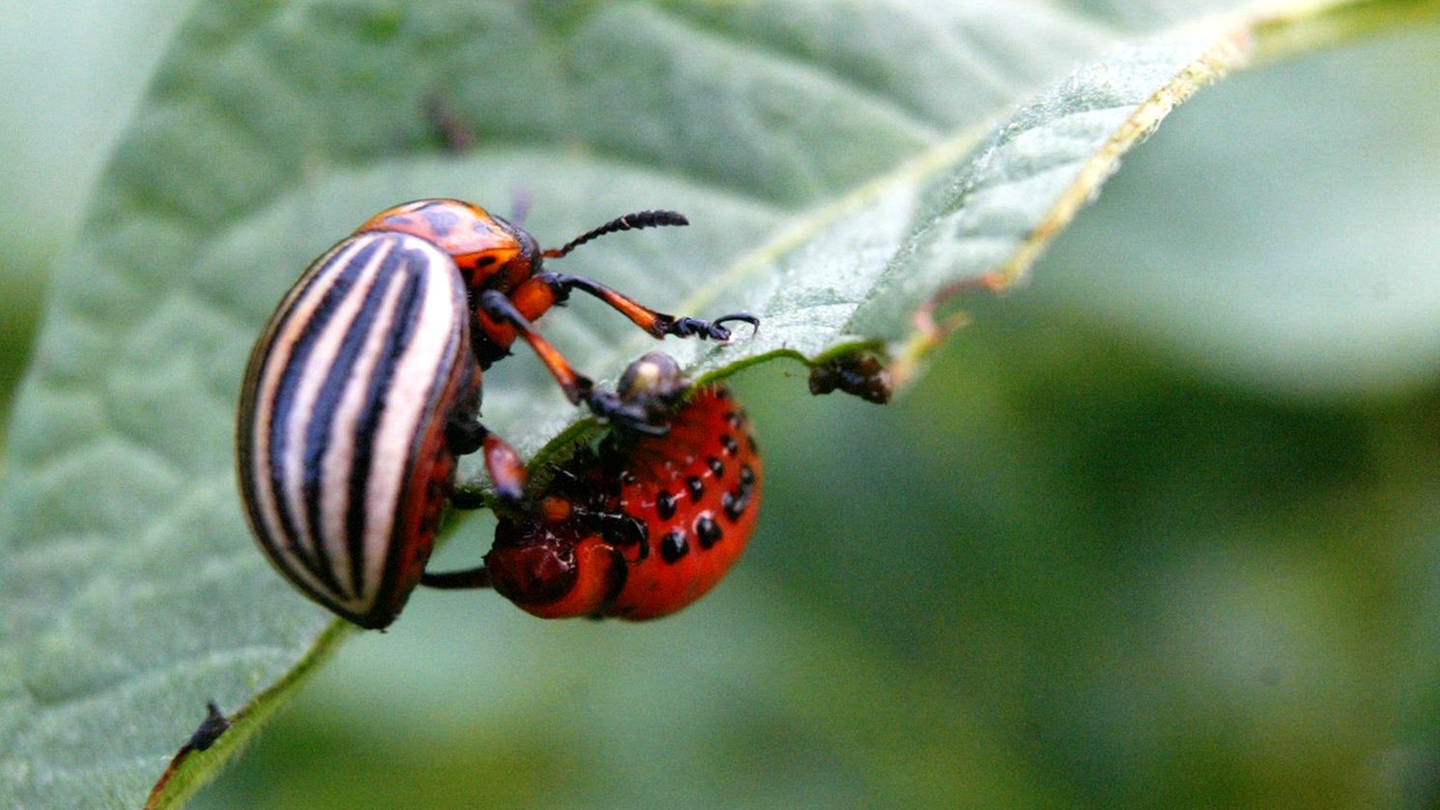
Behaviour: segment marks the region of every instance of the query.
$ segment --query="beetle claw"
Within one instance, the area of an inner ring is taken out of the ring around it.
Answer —
[[[748,313],[733,313],[711,321],[685,316],[675,318],[664,331],[665,334],[681,337],[697,337],[701,339],[711,339],[722,342],[730,340],[732,331],[722,325],[726,322],[745,322],[758,329],[759,319]]]
[[[720,317],[711,322],[711,329],[724,331],[725,335],[723,338],[716,338],[722,340],[728,340],[731,334],[730,330],[724,328],[721,324],[728,322],[740,322],[748,324],[752,327],[752,335],[757,331],[760,324],[760,320],[757,316],[744,312],[727,314]]]

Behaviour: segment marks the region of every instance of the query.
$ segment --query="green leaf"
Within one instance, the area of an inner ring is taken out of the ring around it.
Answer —
[[[230,439],[240,372],[257,328],[304,264],[375,211],[408,198],[457,195],[504,211],[520,196],[535,200],[525,226],[551,245],[626,210],[670,206],[691,215],[691,229],[610,237],[564,260],[566,271],[595,276],[663,309],[706,316],[746,308],[765,320],[758,333],[723,346],[666,342],[697,373],[719,375],[775,357],[815,361],[860,347],[891,353],[902,385],[954,320],[944,303],[963,288],[1012,286],[1136,143],[1192,92],[1275,43],[1287,52],[1436,7],[1434,3],[1319,4],[1279,17],[1221,2],[1137,19],[1104,12],[978,3],[836,3],[410,4],[374,1],[200,6],[183,27],[99,183],[82,234],[58,269],[35,359],[13,412],[0,517],[6,563],[0,576],[0,804],[136,806],[213,699],[238,721],[213,750],[189,756],[155,800],[162,806],[183,799],[242,743],[346,634],[271,572],[249,541],[232,486]],[[486,422],[533,453],[578,416],[523,351],[486,377]],[[649,343],[610,313],[582,302],[545,320],[545,329],[580,369],[609,378]]]

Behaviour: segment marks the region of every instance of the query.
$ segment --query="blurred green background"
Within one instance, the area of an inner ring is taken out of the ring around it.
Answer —
[[[194,802],[200,807],[1163,805],[1208,806],[1433,806],[1440,798],[1440,430],[1440,250],[1440,57],[1433,28],[1378,39],[1241,75],[1201,94],[1140,148],[1036,270],[1031,287],[965,304],[975,320],[932,359],[929,376],[885,409],[844,397],[810,398],[801,366],[777,362],[733,380],[756,420],[767,466],[764,512],[746,559],[715,593],[677,617],[646,625],[535,621],[493,595],[419,593],[393,631],[352,639],[240,761]],[[118,125],[84,106],[98,79],[138,93],[149,39],[138,26],[129,45],[112,38],[61,72],[3,102],[8,122],[34,104],[59,135],[43,147],[23,127],[1,176],[0,392],[20,373],[46,264],[74,226],[72,214]],[[439,556],[437,567],[465,564],[483,553],[487,526],[475,520]]]

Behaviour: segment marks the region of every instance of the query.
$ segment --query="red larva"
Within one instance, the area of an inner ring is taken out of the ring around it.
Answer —
[[[484,570],[427,576],[426,582],[441,587],[471,587],[487,584],[531,614],[545,618],[616,616],[638,621],[663,616],[690,605],[719,582],[739,558],[753,532],[761,500],[762,468],[756,442],[744,412],[725,387],[707,386],[689,393],[673,359],[654,352],[635,361],[621,378],[620,393],[626,402],[669,424],[664,436],[618,427],[597,446],[581,452],[560,468],[526,514],[501,518]]]

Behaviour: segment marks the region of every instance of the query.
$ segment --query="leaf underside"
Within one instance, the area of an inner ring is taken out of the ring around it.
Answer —
[[[1277,17],[1217,16],[1235,4],[1190,4],[1179,18],[1017,4],[896,2],[572,5],[324,3],[201,5],[182,30],[97,187],[81,238],[58,269],[34,365],[15,408],[0,513],[4,547],[0,704],[0,805],[136,806],[212,701],[241,718],[213,749],[192,755],[156,799],[158,806],[189,796],[346,634],[276,576],[252,547],[232,486],[231,434],[241,369],[260,323],[306,263],[377,210],[407,199],[455,195],[508,214],[520,199],[534,200],[524,225],[549,247],[625,211],[668,207],[688,213],[692,227],[606,237],[563,260],[566,272],[594,276],[663,310],[707,317],[742,309],[760,315],[762,327],[723,346],[671,340],[663,345],[700,376],[721,376],[774,357],[813,362],[861,348],[888,355],[903,385],[956,314],[944,302],[963,291],[1011,287],[1116,166],[1191,91],[1251,58],[1251,31]],[[578,416],[521,348],[485,390],[486,423],[533,455]],[[603,380],[652,344],[599,305],[578,301],[543,324],[577,367]]]

